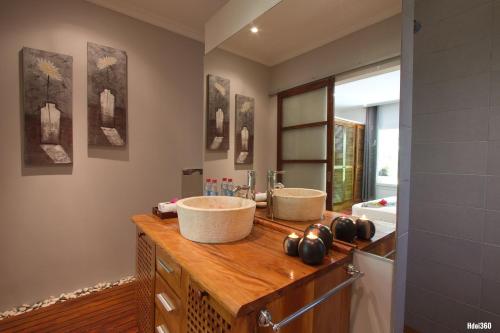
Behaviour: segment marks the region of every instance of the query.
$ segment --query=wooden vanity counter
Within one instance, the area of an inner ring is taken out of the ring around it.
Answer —
[[[138,279],[147,280],[148,269],[144,267],[144,255],[139,252],[146,247],[145,253],[156,250],[156,258],[162,252],[173,265],[172,274],[179,268],[181,291],[176,293],[185,308],[192,288],[183,286],[190,283],[196,285],[198,297],[208,296],[215,309],[219,309],[224,318],[231,322],[232,328],[222,332],[271,332],[269,328],[256,328],[256,317],[259,310],[266,307],[276,316],[273,320],[279,320],[311,301],[347,278],[344,266],[353,261],[349,247],[341,247],[330,252],[321,265],[315,266],[306,265],[297,257],[291,257],[284,254],[282,244],[287,231],[256,222],[250,236],[240,241],[224,244],[204,244],[193,242],[182,237],[180,233],[177,218],[161,220],[153,215],[137,215],[132,218],[138,229]],[[332,297],[323,308],[310,312],[295,324],[282,330],[284,332],[323,332],[348,332],[350,290],[346,289],[337,296]],[[335,323],[329,324],[319,320],[321,309],[331,311],[336,310],[340,320],[340,304],[345,304],[343,323]],[[187,324],[188,330],[167,328],[171,332],[208,332],[212,330],[190,330]],[[157,258],[152,266],[158,276],[159,264]],[[146,322],[149,317],[143,313],[138,313]],[[159,325],[157,304],[155,326]],[[168,284],[168,280],[162,280],[161,284]],[[181,323],[181,327],[186,327],[185,323]],[[143,286],[150,286],[144,281]],[[138,311],[149,311],[142,308]]]

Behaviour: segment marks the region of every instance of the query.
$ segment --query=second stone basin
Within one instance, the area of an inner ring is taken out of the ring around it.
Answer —
[[[327,194],[323,191],[313,189],[299,188],[284,188],[274,190],[273,201],[273,209],[274,217],[279,219],[293,221],[309,221],[321,219],[325,211],[326,199]]]
[[[252,229],[256,204],[253,200],[246,199],[238,197],[218,196],[202,196],[182,199],[177,202],[177,211],[181,236],[190,240],[203,243],[223,243],[235,241],[242,239],[249,235]]]

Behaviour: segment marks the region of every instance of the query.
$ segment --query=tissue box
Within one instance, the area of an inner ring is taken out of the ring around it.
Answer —
[[[160,212],[158,209],[158,207],[153,207],[152,209],[152,213],[157,216],[161,219],[177,218],[177,213],[175,212]]]

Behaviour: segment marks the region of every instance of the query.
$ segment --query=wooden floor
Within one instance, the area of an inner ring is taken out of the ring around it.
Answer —
[[[58,303],[51,306],[0,321],[0,332],[37,332],[37,333],[48,332],[137,332],[136,320],[135,293],[135,281],[124,285],[115,287],[62,303]]]

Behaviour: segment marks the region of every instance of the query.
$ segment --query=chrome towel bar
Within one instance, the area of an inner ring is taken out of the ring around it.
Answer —
[[[358,270],[351,264],[346,267],[348,273],[351,277],[327,292],[317,299],[293,313],[277,323],[272,323],[272,316],[270,312],[266,309],[262,309],[259,313],[258,321],[259,327],[271,327],[274,332],[279,332],[280,329],[287,325],[294,320],[315,307],[328,299],[353,283],[364,275],[364,273]]]

